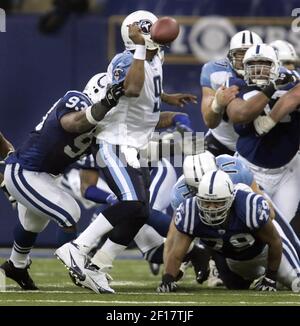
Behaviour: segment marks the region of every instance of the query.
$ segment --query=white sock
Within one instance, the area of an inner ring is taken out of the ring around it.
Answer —
[[[28,265],[30,260],[29,255],[29,253],[23,254],[22,254],[18,252],[13,248],[11,254],[10,258],[9,259],[13,264],[16,268],[24,268]]]
[[[87,247],[87,251],[96,246],[97,246],[102,236],[113,229],[113,227],[101,212],[96,219],[80,234],[74,242],[75,243],[81,246],[83,246]]]
[[[112,266],[112,263],[114,259],[126,249],[126,246],[118,244],[113,242],[109,239],[108,238],[100,250],[98,250],[94,256],[91,261],[95,264],[100,268],[104,267],[105,266]]]

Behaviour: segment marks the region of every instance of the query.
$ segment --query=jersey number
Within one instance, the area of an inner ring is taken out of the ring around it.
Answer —
[[[154,94],[157,99],[158,100],[154,103],[154,107],[153,112],[157,112],[160,111],[160,98],[162,90],[161,80],[161,76],[160,75],[153,77],[154,87]]]
[[[239,233],[241,234],[236,234],[231,236],[229,240],[230,243],[234,248],[237,252],[244,250],[250,247],[254,244],[255,240],[253,236],[251,234],[247,233]],[[201,238],[208,246],[217,251],[222,251],[223,243],[223,239],[221,238]]]
[[[74,158],[81,155],[90,145],[92,141],[93,134],[90,132],[88,133],[82,134],[75,138],[74,140],[74,144],[72,145],[68,145],[64,147],[64,153],[69,156],[69,157]]]

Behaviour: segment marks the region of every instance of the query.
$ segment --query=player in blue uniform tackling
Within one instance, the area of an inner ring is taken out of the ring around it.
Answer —
[[[89,152],[95,127],[95,121],[100,121],[111,108],[115,106],[123,92],[121,83],[108,88],[104,99],[92,99],[84,93],[77,91],[70,91],[57,101],[31,133],[21,146],[6,159],[6,166],[4,178],[6,186],[11,195],[17,200],[19,221],[14,230],[14,243],[10,258],[1,266],[7,277],[12,278],[25,290],[37,290],[36,286],[28,273],[28,269],[31,263],[29,256],[30,251],[39,233],[46,227],[51,219],[64,228],[70,239],[74,238],[76,231],[76,224],[80,216],[80,209],[74,198],[60,188],[55,181],[55,176],[64,172],[67,166],[79,159],[79,157]],[[99,287],[99,291],[110,291],[109,287],[103,282],[103,287]]]

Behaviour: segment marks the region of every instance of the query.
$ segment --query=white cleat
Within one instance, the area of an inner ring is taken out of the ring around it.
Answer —
[[[54,253],[57,257],[67,268],[70,272],[70,274],[74,276],[77,279],[82,281],[86,278],[84,270],[85,269],[85,265],[89,262],[89,260],[88,256],[81,252],[79,246],[73,242],[70,242],[65,244],[56,250]]]
[[[225,285],[223,283],[223,282],[219,277],[219,273],[216,267],[215,262],[211,259],[209,262],[210,273],[209,274],[207,281],[207,286],[210,287],[216,287]]]
[[[105,293],[115,293],[115,292],[109,285],[107,275],[99,270],[98,267],[90,263],[88,263],[84,269],[84,273],[85,277],[83,280],[79,280],[81,279],[75,277],[75,281],[73,280],[76,285],[89,289],[93,291],[98,294],[100,293],[104,294]]]

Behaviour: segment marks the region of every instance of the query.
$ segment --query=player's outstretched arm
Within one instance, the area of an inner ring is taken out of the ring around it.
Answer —
[[[197,103],[197,96],[196,96],[192,94],[184,93],[180,93],[172,94],[162,93],[161,96],[161,100],[166,103],[170,105],[181,107],[188,103]]]
[[[265,107],[268,103],[272,95],[270,96],[262,91],[254,96],[247,100],[243,100],[239,98],[232,100],[228,105],[226,109],[227,114],[231,122],[236,123],[250,123],[261,114]]]
[[[176,278],[179,272],[179,268],[184,257],[185,256],[192,241],[192,238],[185,234],[180,232],[177,230],[173,220],[172,220],[165,244],[164,251],[164,273],[160,284],[157,289],[157,292],[173,292],[177,290]]]
[[[268,219],[267,223],[258,230],[256,235],[261,241],[265,243],[269,246],[268,255],[267,268],[264,277],[260,280],[256,286],[256,289],[262,291],[275,291],[276,289],[277,272],[279,268],[282,256],[282,242],[281,238],[276,229],[271,219]]]
[[[110,85],[108,88],[105,96],[100,102],[96,103],[89,107],[84,111],[76,112],[72,112],[63,116],[60,121],[61,125],[66,132],[75,133],[82,133],[87,131],[91,129],[101,121],[109,110],[117,105],[119,99],[124,93],[123,87],[123,83],[118,83],[120,84]]]
[[[136,48],[133,57],[133,61],[129,69],[125,79],[124,84],[125,95],[128,97],[138,97],[144,85],[145,76],[144,63],[145,59],[146,61],[147,51],[145,45],[145,40],[138,25],[134,24],[128,26],[129,32],[129,38],[136,44]]]
[[[295,110],[299,107],[300,103],[300,84],[291,89],[291,90],[284,95],[277,101],[269,114],[265,116],[260,116],[255,119],[254,124],[256,131],[259,136],[262,136],[266,134],[281,120],[287,115]]]
[[[220,123],[222,119],[225,108],[236,96],[238,92],[238,86],[233,86],[226,88],[225,86],[221,86],[216,92],[212,89],[208,87],[202,87],[202,93],[201,110],[204,121],[207,127],[213,129],[217,127]]]
[[[292,112],[298,108],[300,104],[300,84],[298,84],[298,85],[294,87],[288,92],[279,99],[275,104],[269,116],[270,116],[275,123],[279,122],[283,117]]]

